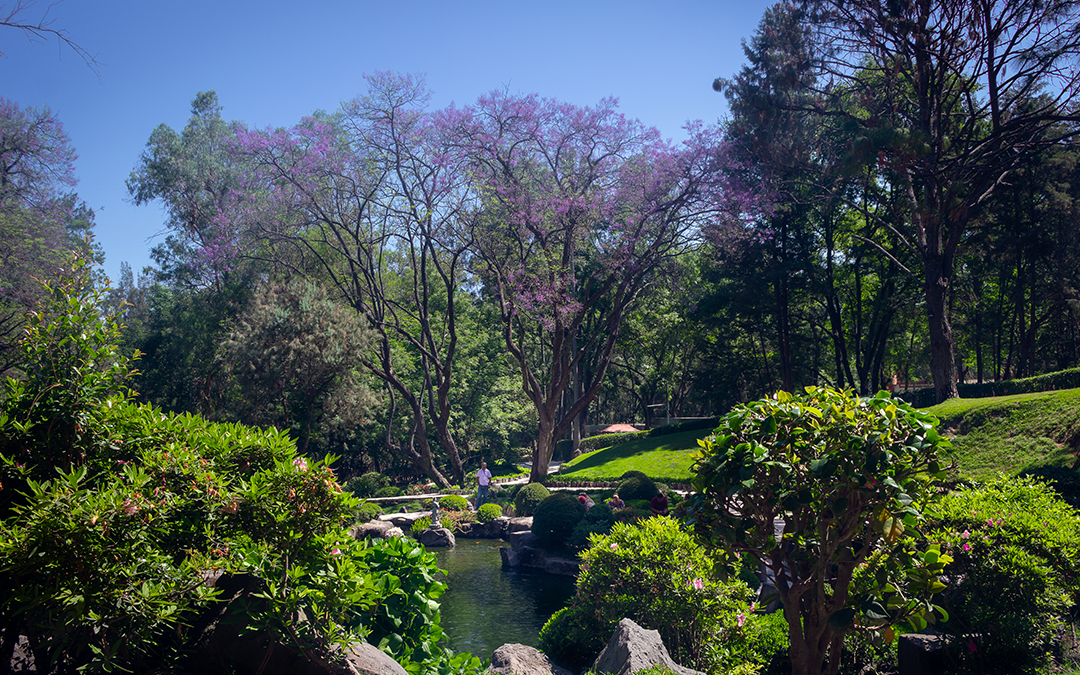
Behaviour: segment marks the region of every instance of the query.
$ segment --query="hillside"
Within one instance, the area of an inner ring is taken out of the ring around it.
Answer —
[[[1080,445],[1080,389],[1066,390],[977,399],[954,399],[927,409],[941,420],[941,428],[953,441],[955,448],[953,452],[960,478],[982,480],[1000,473],[1011,475],[1041,467],[1076,467]]]

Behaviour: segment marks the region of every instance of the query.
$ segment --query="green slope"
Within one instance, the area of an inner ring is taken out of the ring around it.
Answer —
[[[691,469],[698,446],[697,439],[707,437],[711,432],[708,428],[654,437],[645,436],[607,448],[585,454],[563,465],[556,480],[615,480],[630,470],[639,470],[659,482],[670,483],[687,483],[691,478]]]

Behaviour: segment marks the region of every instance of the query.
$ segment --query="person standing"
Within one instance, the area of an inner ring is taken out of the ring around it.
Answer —
[[[481,467],[477,474],[478,485],[479,485],[476,503],[477,510],[486,502],[492,474],[487,468],[486,462],[482,460]]]

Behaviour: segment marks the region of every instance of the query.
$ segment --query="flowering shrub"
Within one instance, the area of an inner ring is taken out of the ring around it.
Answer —
[[[951,551],[956,560],[949,570],[950,587],[941,595],[952,619],[943,627],[956,638],[952,656],[978,672],[1018,672],[1040,666],[1057,643],[1055,633],[1065,616],[1080,600],[1080,515],[1057,497],[1052,489],[1034,479],[1000,477],[988,484],[962,489],[948,495],[930,511],[931,526],[926,536]]]
[[[591,546],[581,555],[582,565],[577,584],[577,594],[570,606],[553,616],[540,632],[540,648],[555,659],[570,666],[581,667],[593,661],[621,618],[630,618],[644,627],[658,631],[674,659],[680,664],[710,672],[721,666],[724,652],[743,640],[744,633],[737,630],[740,613],[744,623],[751,612],[748,605],[751,589],[739,582],[719,582],[714,579],[712,562],[706,552],[670,518],[651,518],[635,526],[616,523],[609,536],[591,536]]]

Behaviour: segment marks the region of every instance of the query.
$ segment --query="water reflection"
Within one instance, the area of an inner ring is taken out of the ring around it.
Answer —
[[[565,605],[574,592],[574,578],[540,572],[502,569],[499,548],[509,546],[503,541],[458,539],[456,548],[436,550],[440,568],[447,571],[449,591],[440,599],[442,626],[454,651],[467,651],[481,658],[490,658],[493,651],[505,643],[515,643],[536,646],[540,629],[550,616]]]

